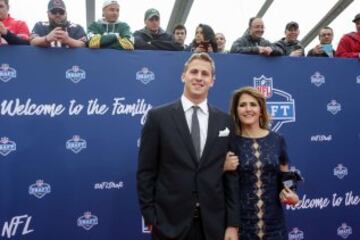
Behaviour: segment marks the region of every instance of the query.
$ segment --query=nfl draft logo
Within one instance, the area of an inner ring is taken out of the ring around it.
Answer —
[[[276,132],[279,130],[282,125],[286,123],[295,122],[296,118],[295,117],[295,102],[291,94],[281,90],[273,88],[273,77],[267,77],[262,75],[259,77],[253,77],[254,83],[254,87],[258,89],[262,93],[263,93],[266,98],[270,98],[274,101],[267,101],[267,107],[268,111],[271,115],[272,123],[271,129]]]
[[[304,238],[304,234],[302,230],[301,232],[301,230],[297,228],[293,228],[293,229],[290,233],[289,231],[288,238],[290,240],[303,240]]]
[[[50,193],[51,191],[51,186],[43,181],[44,180],[37,180],[36,183],[29,186],[29,194],[32,195],[33,195],[39,199],[43,198],[45,195]]]
[[[327,105],[327,111],[328,111],[334,115],[335,115],[339,112],[341,111],[341,104],[339,103],[335,100],[331,100]]]
[[[341,223],[343,224],[337,229],[337,235],[343,238],[344,239],[348,238],[352,233],[352,228],[345,223]]]
[[[79,83],[81,80],[86,78],[86,72],[83,70],[78,66],[73,66],[72,68],[66,71],[66,79],[68,79],[72,81],[74,83]]]
[[[15,69],[10,67],[9,64],[1,64],[0,69],[0,80],[6,83],[7,82],[11,80],[12,78],[16,78],[16,76],[17,74]]]
[[[7,137],[1,137],[0,142],[0,154],[5,157],[6,156],[11,152],[14,151],[16,151],[16,143],[13,141],[9,140],[9,138]]]
[[[66,142],[66,149],[70,150],[77,154],[78,153],[82,150],[87,148],[87,144],[86,140],[82,139],[81,139],[79,135],[74,135],[72,138],[67,141]]]
[[[318,87],[319,87],[323,84],[325,84],[325,77],[323,75],[322,76],[320,72],[315,72],[311,77],[311,83]]]
[[[338,164],[338,166],[334,168],[333,172],[334,176],[338,177],[339,179],[343,179],[347,174],[348,176],[348,169],[344,166],[342,164]]]
[[[136,80],[140,81],[144,84],[146,85],[152,81],[155,80],[155,74],[147,68],[145,67],[144,66],[141,70],[136,73]]]
[[[86,211],[83,216],[79,217],[77,220],[77,226],[84,228],[86,230],[90,230],[93,226],[98,225],[98,217],[94,215],[92,215],[90,211]]]

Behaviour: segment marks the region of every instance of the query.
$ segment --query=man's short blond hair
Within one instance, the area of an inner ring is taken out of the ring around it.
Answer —
[[[212,75],[214,78],[215,74],[215,63],[213,59],[209,56],[210,55],[204,52],[200,52],[202,53],[195,53],[191,55],[189,59],[185,62],[183,72],[186,72],[190,63],[195,60],[202,60],[210,63],[211,65],[212,71]]]

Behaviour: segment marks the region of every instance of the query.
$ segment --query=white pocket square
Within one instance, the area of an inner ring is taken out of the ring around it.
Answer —
[[[227,127],[223,130],[220,130],[219,133],[219,135],[217,136],[221,137],[225,137],[229,136],[230,132],[230,131]]]

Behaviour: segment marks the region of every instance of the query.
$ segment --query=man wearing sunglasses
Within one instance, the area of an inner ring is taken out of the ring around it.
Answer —
[[[36,23],[32,31],[30,38],[30,44],[35,46],[46,47],[66,47],[71,48],[84,47],[86,40],[86,35],[84,29],[80,25],[72,23],[67,20],[67,14],[65,5],[62,0],[50,0],[48,4],[48,22],[40,22]]]

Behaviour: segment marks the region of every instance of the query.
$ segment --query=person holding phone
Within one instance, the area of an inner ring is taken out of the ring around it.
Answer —
[[[195,37],[193,41],[190,45],[187,50],[189,50],[193,52],[218,52],[218,48],[214,31],[209,25],[203,24],[199,24],[196,29],[195,36]]]
[[[335,55],[335,51],[333,48],[332,43],[334,35],[333,30],[333,29],[327,26],[321,28],[318,35],[320,43],[308,52],[307,56],[310,57],[334,57]]]
[[[86,35],[84,29],[80,25],[72,23],[67,20],[67,14],[65,4],[62,0],[50,0],[48,4],[48,17],[49,21],[45,22],[41,21],[36,23],[32,31],[30,38],[30,44],[34,46],[47,47],[63,47],[72,48],[85,47],[86,39]]]
[[[289,172],[289,160],[286,148],[286,143],[284,137],[279,134],[268,129],[269,123],[269,117],[267,112],[265,96],[255,88],[251,87],[245,87],[234,91],[231,102],[230,114],[235,125],[235,132],[236,136],[232,145],[233,152],[228,152],[224,167],[224,171],[237,171],[239,178],[239,219],[239,240],[246,240],[262,239],[283,240],[288,239],[288,234],[286,228],[284,215],[281,203],[286,204],[295,205],[299,200],[296,191],[296,181],[301,179],[297,172]]]

